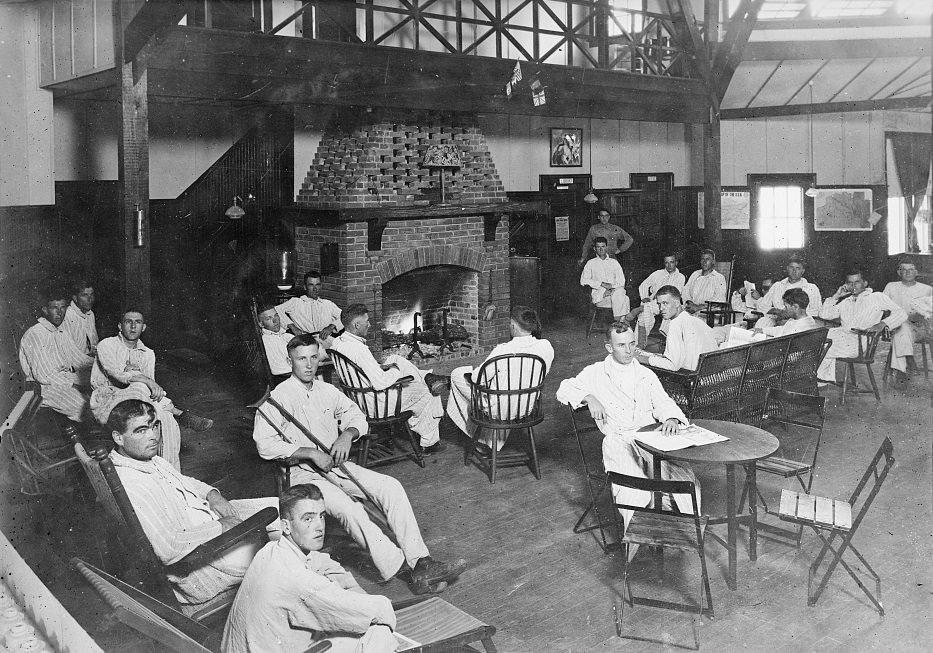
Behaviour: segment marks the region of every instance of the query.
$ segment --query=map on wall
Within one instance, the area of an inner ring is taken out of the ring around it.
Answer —
[[[750,229],[750,191],[721,191],[721,229]],[[697,219],[699,229],[705,228],[704,192],[698,192]]]
[[[872,208],[872,189],[817,189],[817,194],[814,200],[814,226],[816,231],[868,231],[872,229],[873,224],[871,220]]]

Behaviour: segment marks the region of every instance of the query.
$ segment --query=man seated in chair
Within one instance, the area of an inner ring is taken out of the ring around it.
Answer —
[[[892,330],[902,325],[907,319],[907,312],[883,293],[876,293],[869,287],[860,270],[853,270],[846,278],[846,283],[838,288],[834,294],[823,303],[819,317],[825,320],[839,319],[842,326],[829,329],[828,336],[832,343],[817,371],[817,379],[822,388],[836,380],[836,359],[857,356],[859,351],[859,335],[851,330],[858,329],[879,333],[886,327]],[[883,318],[884,311],[891,311],[887,317]]]
[[[749,291],[746,287],[745,283],[734,291],[730,299],[731,306],[733,311],[742,315],[742,319],[746,321],[756,321],[760,318],[761,314],[759,310],[759,302],[768,292],[773,285],[773,281],[769,278],[761,280],[760,287],[760,291],[756,288]]]
[[[127,399],[115,405],[111,411],[106,426],[117,447],[109,454],[144,532],[156,555],[163,564],[170,565],[180,560],[200,545],[211,540],[260,510],[278,505],[275,498],[244,499],[227,501],[218,490],[192,477],[183,475],[158,453],[162,445],[161,425],[156,410],[150,403],[136,399]],[[168,578],[178,601],[189,614],[221,594],[238,585],[260,545],[258,541],[248,540],[229,549],[216,559],[184,576],[169,574]],[[275,521],[268,528],[270,536],[277,537],[279,526]]]
[[[293,297],[275,308],[281,316],[282,326],[296,335],[307,333],[317,333],[319,340],[326,351],[332,345],[334,333],[342,329],[340,318],[341,310],[335,303],[327,299],[320,297],[321,283],[321,273],[315,270],[306,272],[304,279],[305,289],[305,295],[298,297]]]
[[[712,329],[702,320],[688,313],[683,306],[680,292],[674,286],[664,286],[657,291],[656,299],[661,315],[670,323],[663,354],[652,354],[642,351],[635,352],[640,364],[648,364],[659,368],[671,370],[696,370],[700,354],[716,350],[718,345]]]
[[[657,291],[664,286],[673,286],[682,292],[685,285],[685,276],[677,269],[678,257],[674,252],[663,256],[664,267],[651,273],[639,286],[639,295],[642,304],[632,309],[624,320],[634,325],[636,318],[641,326],[645,328],[646,332],[650,332],[655,326],[655,319],[659,314],[655,300]]]
[[[625,277],[621,266],[616,259],[608,256],[608,249],[606,237],[600,236],[594,239],[595,257],[586,262],[581,275],[580,284],[591,289],[591,303],[598,308],[611,308],[615,321],[623,321],[629,312],[629,300],[625,291]]]
[[[478,373],[485,363],[495,357],[512,354],[532,354],[541,357],[545,364],[545,373],[550,369],[554,356],[554,351],[549,341],[539,338],[541,326],[536,312],[526,306],[516,306],[512,308],[510,319],[510,332],[512,339],[495,347],[483,363],[473,368],[467,366],[455,368],[451,373],[450,394],[447,404],[447,413],[453,423],[470,438],[477,437],[476,427],[470,419],[471,389],[466,380],[466,373],[472,373],[471,378],[476,381]],[[521,387],[522,379],[507,379],[496,388],[502,390],[508,387],[514,389]],[[507,433],[496,434],[496,446],[499,451],[504,444]],[[491,446],[492,442],[491,435],[480,441],[487,446]]]
[[[225,625],[221,649],[222,653],[272,653],[305,651],[319,641],[331,642],[330,653],[392,653],[400,644],[392,632],[397,624],[392,602],[384,596],[367,594],[348,571],[321,550],[324,543],[326,509],[321,491],[316,484],[298,484],[286,490],[279,499],[282,538],[268,544],[256,554],[243,580]]]
[[[260,304],[258,308],[258,317],[261,329],[263,348],[268,361],[271,372],[276,381],[280,382],[291,375],[291,363],[287,350],[287,345],[294,336],[282,326],[280,313],[275,305],[271,304]]]
[[[713,328],[714,335],[721,348],[738,346],[749,343],[748,337],[762,334],[767,338],[778,337],[810,330],[818,327],[814,318],[808,314],[809,296],[802,288],[791,288],[785,292],[782,301],[784,307],[780,312],[779,318],[784,323],[779,326],[770,326],[763,329],[756,326],[751,332],[740,328],[730,325]],[[742,334],[738,338],[734,337],[736,333]],[[759,335],[755,339],[763,337]]]
[[[705,310],[707,301],[720,302],[727,302],[727,282],[724,276],[715,269],[716,257],[715,252],[710,249],[704,249],[701,254],[700,269],[692,273],[685,286],[682,294],[685,310],[692,314]]]
[[[320,488],[328,513],[340,521],[347,533],[362,547],[368,550],[382,578],[388,580],[397,575],[410,575],[409,586],[415,594],[441,591],[464,570],[466,561],[443,563],[431,558],[404,488],[395,478],[367,469],[348,461],[351,443],[369,431],[365,416],[353,402],[333,386],[315,378],[318,365],[319,344],[309,333],[293,338],[288,347],[293,375],[273,390],[270,395],[332,452],[327,454],[275,408],[267,404],[260,406],[255,417],[253,436],[259,455],[265,459],[301,463],[291,468],[291,482],[296,483],[314,483]],[[370,520],[361,504],[350,497],[364,498],[362,490],[340,468],[343,464],[377,502],[398,542],[398,547]]]
[[[408,423],[412,430],[419,435],[422,452],[429,455],[445,450],[444,444],[440,441],[439,424],[444,412],[442,401],[439,395],[445,384],[444,378],[421,370],[410,361],[400,355],[390,355],[383,364],[378,363],[365,341],[371,327],[368,310],[364,304],[355,304],[346,308],[340,316],[345,331],[333,341],[332,349],[347,357],[363,370],[375,390],[384,390],[406,375],[414,378],[402,387],[402,411],[413,411]]]
[[[63,330],[69,335],[77,348],[83,353],[92,357],[96,354],[96,350],[99,339],[93,307],[95,300],[94,288],[90,283],[80,278],[73,283],[72,288],[71,302],[68,306],[62,326]]]
[[[97,358],[91,374],[91,383],[94,389],[90,399],[90,407],[96,419],[102,424],[107,423],[111,409],[123,400],[134,398],[154,404],[161,425],[162,457],[180,471],[180,457],[181,437],[179,425],[188,427],[199,433],[213,427],[213,420],[195,415],[189,411],[177,408],[161,386],[155,380],[155,353],[141,341],[141,335],[147,329],[143,313],[130,309],[123,314],[118,325],[118,335],[103,339],[98,345]]]
[[[933,292],[933,287],[916,281],[917,273],[916,265],[907,258],[899,263],[897,271],[900,281],[887,283],[883,292],[908,313],[908,320],[893,331],[891,346],[893,350],[891,361],[891,367],[898,382],[908,381],[908,367],[914,367],[913,354],[917,331],[924,319],[931,319],[917,310],[918,306],[917,300],[930,297]]]
[[[787,277],[773,284],[768,292],[757,303],[757,310],[764,315],[755,324],[756,328],[766,329],[770,327],[782,325],[787,318],[784,314],[784,307],[783,297],[787,290],[794,288],[802,290],[807,294],[809,299],[807,313],[813,317],[818,316],[822,302],[821,293],[816,285],[808,282],[803,276],[805,269],[805,263],[803,259],[797,256],[791,256],[786,269]]]
[[[556,395],[557,400],[574,408],[586,405],[604,437],[602,444],[603,463],[606,470],[648,479],[653,472],[653,457],[633,442],[639,428],[657,423],[664,434],[677,434],[681,425],[687,425],[687,420],[682,411],[663,389],[656,375],[638,362],[635,356],[636,337],[626,324],[622,323],[611,327],[606,331],[606,358],[583,369],[576,377],[562,381]],[[664,461],[661,465],[662,478],[669,480],[688,480],[696,483],[698,499],[700,494],[700,484],[688,464]],[[613,485],[613,493],[617,502],[647,506],[652,499],[649,493]],[[675,495],[678,510],[692,514],[692,501],[688,495]],[[630,511],[621,511],[626,527],[631,516]]]
[[[91,368],[95,360],[79,350],[62,327],[69,301],[65,292],[56,288],[45,290],[38,322],[27,330],[20,341],[19,362],[27,381],[39,384],[42,398],[42,406],[49,408],[75,422],[81,422],[88,417]]]

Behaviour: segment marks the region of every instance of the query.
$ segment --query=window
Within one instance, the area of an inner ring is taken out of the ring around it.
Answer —
[[[759,245],[764,250],[799,248],[804,247],[804,211],[803,207],[804,189],[798,185],[762,185],[758,187],[756,206],[756,227]]]

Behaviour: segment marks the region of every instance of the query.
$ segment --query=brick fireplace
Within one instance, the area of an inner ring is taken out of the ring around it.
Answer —
[[[414,312],[420,312],[420,327],[439,330],[443,313],[451,333],[464,337],[443,352],[427,351],[448,358],[485,352],[509,337],[508,211],[516,205],[509,204],[481,132],[469,116],[389,112],[376,114],[362,110],[343,114],[326,130],[296,202],[295,227],[298,274],[335,265],[337,270],[323,276],[323,294],[342,306],[361,302],[369,307],[372,326],[370,345],[378,352],[412,329]],[[420,167],[426,149],[431,145],[458,145],[464,165],[448,173],[445,183],[449,205],[438,205],[438,172]]]

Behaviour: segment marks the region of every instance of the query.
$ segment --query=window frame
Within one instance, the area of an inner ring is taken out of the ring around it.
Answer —
[[[747,174],[747,182],[750,192],[750,227],[756,248],[762,251],[773,252],[787,252],[804,249],[812,242],[815,234],[814,229],[813,214],[814,208],[813,199],[803,194],[803,241],[800,247],[784,247],[768,249],[761,247],[760,235],[761,229],[759,214],[759,194],[762,186],[799,186],[804,193],[811,185],[816,183],[816,175],[812,173],[782,173],[778,174]]]

